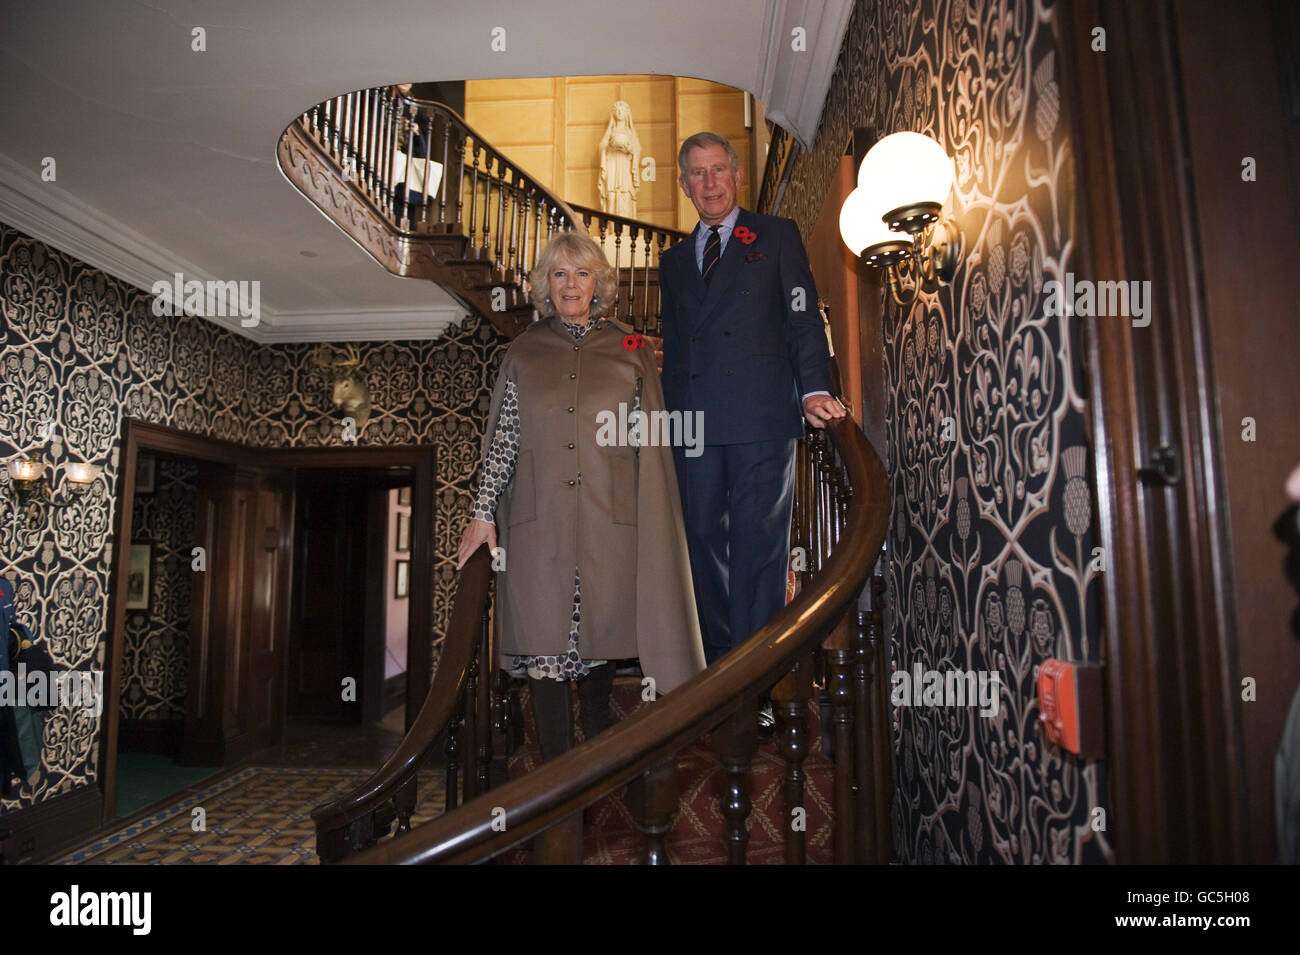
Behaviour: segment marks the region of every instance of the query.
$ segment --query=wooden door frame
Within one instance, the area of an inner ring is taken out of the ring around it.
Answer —
[[[262,448],[211,438],[132,418],[124,418],[120,449],[113,560],[110,570],[111,622],[106,653],[105,692],[105,721],[100,743],[101,825],[112,821],[117,787],[116,768],[127,577],[124,566],[132,530],[136,465],[141,450],[233,466],[275,469],[331,468],[344,469],[410,468],[412,485],[411,526],[433,528],[437,453],[431,446],[291,448]],[[431,678],[430,640],[433,628],[433,581],[434,545],[432,533],[412,534],[410,596],[408,608],[408,677],[406,699],[408,726],[427,693]],[[281,704],[283,708],[286,671],[282,675]]]
[[[1173,508],[1186,533],[1188,563],[1207,572],[1206,584],[1184,602],[1188,627],[1176,636],[1188,646],[1182,662],[1161,653],[1169,638],[1156,633],[1152,609],[1176,598],[1153,567],[1152,527],[1148,525],[1143,494],[1137,476],[1144,451],[1130,322],[1111,318],[1080,323],[1086,365],[1098,528],[1107,566],[1100,579],[1105,678],[1110,819],[1107,829],[1118,863],[1163,863],[1187,852],[1170,832],[1190,816],[1205,838],[1194,850],[1222,863],[1244,861],[1245,805],[1240,724],[1233,702],[1236,646],[1231,554],[1217,408],[1205,404],[1214,384],[1204,296],[1199,273],[1200,249],[1187,154],[1179,71],[1169,10],[1164,3],[1127,4],[1121,0],[1061,0],[1058,31],[1063,90],[1071,117],[1076,183],[1075,209],[1080,271],[1097,280],[1150,278],[1164,305],[1154,318],[1181,321],[1186,344],[1174,359],[1182,369],[1166,397],[1181,426],[1185,476]],[[1162,688],[1171,678],[1203,694],[1197,701],[1203,726],[1187,726],[1160,707]],[[1194,752],[1198,768],[1187,778],[1162,765],[1163,752]],[[1096,27],[1106,29],[1106,52],[1090,49]]]

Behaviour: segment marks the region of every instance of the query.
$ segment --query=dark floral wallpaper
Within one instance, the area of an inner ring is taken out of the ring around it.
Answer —
[[[1042,284],[1071,270],[1074,251],[1072,144],[1059,87],[1057,13],[1051,0],[859,0],[849,25],[816,142],[798,158],[780,213],[794,218],[808,235],[855,128],[922,132],[936,139],[956,161],[956,183],[949,209],[964,235],[963,259],[954,281],[906,313],[888,302],[884,334],[889,468],[894,505],[887,566],[889,652],[894,669],[997,671],[1001,683],[999,712],[987,719],[968,707],[902,706],[893,709],[895,768],[894,842],[901,861],[929,863],[1076,863],[1114,860],[1101,812],[1107,805],[1104,761],[1081,760],[1043,742],[1034,685],[1038,665],[1048,657],[1095,662],[1099,648],[1085,405],[1076,320],[1044,316]],[[952,418],[954,440],[945,440],[944,419]]]
[[[132,527],[135,540],[153,543],[149,611],[130,611],[126,614],[121,679],[120,713],[122,720],[168,720],[184,718],[189,658],[189,628],[192,600],[191,550],[195,541],[198,469],[197,463],[157,456],[153,492],[137,491],[134,500]]]
[[[10,507],[0,519],[0,573],[15,581],[20,617],[46,641],[57,663],[73,669],[103,669],[108,625],[108,589],[123,417],[130,416],[214,437],[261,446],[320,446],[341,444],[339,413],[329,404],[330,390],[310,344],[259,345],[201,319],[154,316],[149,295],[0,223],[0,460],[39,444],[55,470],[57,491],[68,459],[105,464],[104,476],[71,506],[46,512],[33,526],[15,520]],[[436,340],[358,344],[375,411],[358,444],[430,444],[437,448],[435,547],[435,663],[454,586],[454,549],[470,512],[474,474],[492,385],[504,344],[488,324],[471,317]],[[100,720],[65,706],[48,720],[41,777],[0,809],[23,807],[95,780]],[[174,694],[159,683],[137,700],[145,708]],[[49,419],[55,422],[51,442],[42,442]],[[7,473],[0,467],[0,486],[8,483]]]

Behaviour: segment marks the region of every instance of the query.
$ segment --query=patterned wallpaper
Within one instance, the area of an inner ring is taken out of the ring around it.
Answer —
[[[60,466],[73,459],[105,464],[104,477],[73,505],[43,515],[34,526],[0,520],[0,573],[15,581],[20,617],[46,640],[57,662],[73,669],[103,669],[108,624],[107,599],[122,420],[127,415],[201,434],[263,446],[317,446],[341,444],[341,430],[322,369],[312,364],[312,344],[261,346],[201,319],[153,316],[150,296],[0,223],[0,459],[37,444],[47,418],[58,422],[46,460]],[[491,388],[504,346],[489,325],[471,317],[438,340],[358,345],[375,410],[359,444],[430,444],[437,447],[435,609],[434,661],[454,588],[454,548],[470,510],[472,485]],[[26,806],[95,780],[99,720],[77,708],[60,708],[48,723],[41,778],[0,809]],[[0,468],[0,486],[9,480]]]
[[[189,628],[192,594],[191,549],[195,543],[198,467],[196,462],[160,457],[156,460],[155,489],[152,493],[136,490],[132,520],[134,540],[153,542],[149,612],[133,611],[126,615],[121,677],[120,715],[123,720],[184,718],[189,658]]]
[[[1106,808],[1105,762],[1081,760],[1043,743],[1034,689],[1036,667],[1047,657],[1096,661],[1099,652],[1087,440],[1077,326],[1044,315],[1042,285],[1073,268],[1072,141],[1059,92],[1055,5],[1046,0],[859,0],[849,26],[815,144],[799,157],[780,214],[792,216],[809,235],[836,167],[856,127],[926,132],[955,156],[957,176],[951,209],[964,237],[963,260],[954,281],[904,315],[889,302],[884,325],[889,461],[895,520],[889,540],[887,625],[891,666],[904,669],[997,671],[1001,684],[999,711],[988,719],[965,707],[901,706],[894,709],[894,842],[902,861],[930,863],[1057,863],[1114,861],[1106,832],[1092,829],[1094,807]],[[954,419],[956,440],[943,440],[946,417]]]

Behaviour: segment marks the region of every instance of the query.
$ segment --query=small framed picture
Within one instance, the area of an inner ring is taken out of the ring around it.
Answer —
[[[394,594],[395,598],[407,598],[409,595],[409,560],[396,560],[395,573],[395,590]]]
[[[135,494],[143,493],[147,494],[154,493],[156,485],[156,458],[151,454],[142,453],[138,455],[135,479]]]
[[[150,610],[153,542],[136,542],[129,546],[126,571],[127,575],[126,611],[146,611]]]
[[[410,518],[409,514],[398,512],[396,516],[396,540],[395,549],[399,552],[410,552]]]
[[[407,485],[398,489],[397,502],[399,506],[411,506],[411,486]]]

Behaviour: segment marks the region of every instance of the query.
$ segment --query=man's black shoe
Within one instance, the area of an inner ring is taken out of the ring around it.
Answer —
[[[757,736],[760,741],[770,741],[775,734],[776,720],[772,705],[769,701],[762,704],[758,710],[757,725]]]

